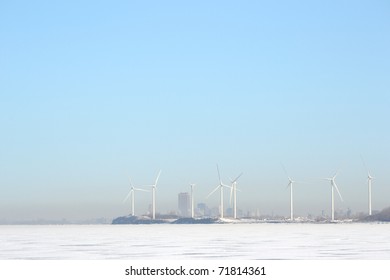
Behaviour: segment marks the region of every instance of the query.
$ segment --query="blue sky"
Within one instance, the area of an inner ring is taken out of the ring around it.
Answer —
[[[330,210],[330,189],[328,183],[319,179],[340,171],[337,181],[346,202],[337,201],[336,208],[367,211],[366,172],[361,159],[362,155],[374,176],[373,209],[381,209],[390,205],[390,177],[387,172],[390,165],[390,135],[388,129],[390,98],[390,38],[390,4],[386,1],[328,1],[321,3],[310,1],[163,1],[67,1],[61,4],[50,1],[3,1],[0,5],[0,126],[2,131],[0,141],[0,219],[27,220],[41,218],[60,218],[77,219],[120,216],[129,213],[130,205],[121,203],[128,191],[128,175],[139,186],[152,183],[159,169],[162,173],[157,194],[157,208],[162,212],[177,209],[177,192],[189,191],[188,182],[197,182],[197,201],[217,207],[218,195],[204,199],[218,182],[215,165],[219,163],[224,182],[244,171],[239,183],[239,209],[289,215],[289,194],[285,187],[288,181],[281,165],[282,161],[292,177],[309,182],[296,188],[296,213],[302,215]],[[145,212],[151,200],[149,194],[138,194],[136,212]]]

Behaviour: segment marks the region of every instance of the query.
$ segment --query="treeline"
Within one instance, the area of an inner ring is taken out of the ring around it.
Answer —
[[[376,214],[374,214],[370,216],[365,217],[363,220],[366,221],[375,221],[390,222],[390,207],[383,209],[382,211]]]

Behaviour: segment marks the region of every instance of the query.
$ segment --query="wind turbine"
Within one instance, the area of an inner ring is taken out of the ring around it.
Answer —
[[[160,170],[157,176],[154,184],[152,185],[148,185],[146,186],[152,187],[152,218],[154,221],[155,217],[156,203],[155,197],[155,193],[157,186],[158,181],[161,173],[161,170]]]
[[[143,189],[137,188],[134,187],[131,182],[131,180],[129,177],[130,186],[131,188],[128,194],[125,198],[123,202],[127,201],[127,200],[131,195],[131,200],[132,210],[131,215],[134,216],[135,216],[135,191],[137,191],[150,192],[148,191]]]
[[[233,180],[230,179],[232,186],[231,185],[230,202],[231,202],[233,196],[233,216],[235,220],[237,217],[237,180],[244,174],[242,173],[239,175]]]
[[[290,220],[292,221],[294,220],[293,207],[293,183],[296,183],[296,181],[292,180],[290,176],[288,175],[287,171],[282,163],[282,166],[288,178],[289,182],[286,188],[290,188]]]
[[[193,190],[196,184],[190,184],[191,190],[191,218],[194,218],[194,197]]]
[[[213,191],[208,194],[206,198],[207,198],[213,194],[213,193],[219,189],[220,189],[220,218],[223,218],[224,216],[223,199],[223,187],[227,187],[229,188],[231,187],[224,184],[223,184],[221,179],[218,165],[217,164],[217,168],[219,180],[219,184]]]
[[[372,204],[371,187],[371,182],[374,177],[372,177],[369,171],[363,158],[362,156],[362,160],[367,172],[368,190],[368,214],[371,215],[372,215]]]
[[[343,200],[343,199],[336,184],[335,179],[338,174],[338,172],[336,172],[336,173],[333,177],[329,178],[324,178],[324,180],[326,180],[330,181],[331,187],[331,221],[334,221],[334,190],[335,188],[337,192],[342,202]]]

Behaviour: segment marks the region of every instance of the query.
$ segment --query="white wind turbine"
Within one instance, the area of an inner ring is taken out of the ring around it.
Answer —
[[[232,186],[231,184],[230,202],[231,202],[233,196],[233,216],[235,220],[237,217],[237,180],[244,174],[242,173],[239,175],[233,180],[230,179]]]
[[[194,191],[193,191],[196,184],[190,184],[191,190],[191,218],[194,218]]]
[[[282,166],[288,178],[289,182],[287,186],[287,188],[290,188],[290,220],[292,221],[294,220],[293,205],[293,183],[296,183],[296,181],[292,180],[290,176],[288,174],[286,169],[283,164]]]
[[[131,215],[134,216],[135,216],[135,191],[138,191],[149,192],[149,191],[142,189],[134,187],[131,182],[131,180],[129,177],[130,186],[131,188],[128,194],[125,198],[123,202],[127,201],[127,200],[131,195],[131,202],[132,208]]]
[[[335,188],[337,192],[342,202],[343,200],[343,199],[341,195],[339,190],[335,181],[335,179],[338,174],[338,172],[336,172],[336,173],[333,177],[329,178],[324,178],[324,180],[326,180],[330,181],[331,187],[331,221],[334,221],[334,190]]]
[[[213,194],[213,193],[219,189],[220,189],[220,218],[223,218],[224,216],[223,198],[223,188],[226,187],[230,188],[230,186],[228,186],[222,183],[221,179],[218,165],[217,164],[217,168],[219,180],[219,185],[210,193],[208,195],[206,198],[207,198]]]
[[[369,169],[368,169],[364,160],[362,156],[362,160],[367,172],[368,190],[368,214],[371,215],[372,215],[372,203],[371,186],[371,181],[375,178],[371,176]]]
[[[155,215],[156,205],[155,193],[157,186],[158,181],[161,173],[161,170],[160,170],[157,176],[154,184],[152,185],[147,185],[148,187],[152,187],[152,217],[153,221],[155,219]]]

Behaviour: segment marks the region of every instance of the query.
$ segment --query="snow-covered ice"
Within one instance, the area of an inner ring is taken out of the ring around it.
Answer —
[[[0,259],[57,259],[61,260],[70,259],[244,259],[250,260],[259,259],[295,259],[300,260],[323,259],[351,259],[355,260],[364,259],[390,259],[390,224],[362,224],[358,223],[344,224],[320,224],[278,223],[246,224],[238,223],[236,224],[178,225],[166,224],[144,225],[52,225],[0,226]]]

